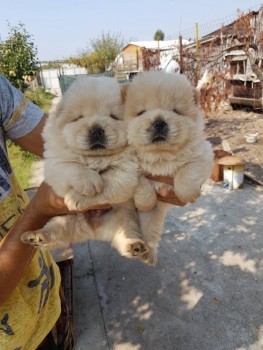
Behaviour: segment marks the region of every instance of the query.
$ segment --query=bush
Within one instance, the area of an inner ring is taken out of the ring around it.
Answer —
[[[34,90],[28,90],[25,92],[25,96],[29,99],[35,104],[37,105],[47,113],[48,113],[50,107],[53,99],[56,96],[49,92],[46,92],[44,88],[43,87],[39,87]]]

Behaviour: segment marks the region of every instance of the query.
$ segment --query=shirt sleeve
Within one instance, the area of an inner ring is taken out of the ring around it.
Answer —
[[[1,124],[7,139],[14,140],[23,136],[24,136],[32,131],[38,124],[43,117],[44,113],[40,108],[27,99],[25,97],[20,90],[11,85],[7,79],[0,75],[0,112]]]

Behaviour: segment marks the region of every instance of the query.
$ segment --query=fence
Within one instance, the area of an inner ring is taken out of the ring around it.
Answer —
[[[61,89],[60,76],[71,76],[71,77],[80,75],[87,74],[87,72],[85,68],[77,67],[66,67],[60,66],[62,67],[51,69],[42,69],[41,68],[39,77],[40,81],[40,84],[47,90],[48,90],[54,94],[59,96],[63,92]]]
[[[59,79],[60,90],[63,95],[64,93],[68,88],[78,77],[84,75],[82,74],[77,74],[73,75],[60,75],[58,79]],[[114,74],[110,71],[107,72],[99,74],[91,74],[87,76],[95,77],[106,76],[112,77],[113,75]]]

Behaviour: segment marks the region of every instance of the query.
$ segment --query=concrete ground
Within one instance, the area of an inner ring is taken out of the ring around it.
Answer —
[[[241,191],[224,189],[222,184],[208,181],[203,188],[203,194],[196,203],[182,208],[174,207],[167,217],[159,250],[159,259],[156,267],[150,267],[136,261],[119,256],[106,242],[90,242],[75,246],[74,268],[75,318],[77,337],[76,350],[239,350],[263,350],[263,223],[263,188],[246,183]]]

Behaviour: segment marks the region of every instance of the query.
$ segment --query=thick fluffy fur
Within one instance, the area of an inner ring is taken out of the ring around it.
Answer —
[[[211,144],[203,139],[203,120],[202,113],[198,105],[198,100],[197,92],[185,76],[166,73],[162,71],[149,71],[137,76],[127,90],[124,119],[128,124],[128,142],[136,150],[142,173],[157,175],[170,176],[174,178],[174,190],[177,196],[181,201],[186,203],[195,201],[200,194],[201,185],[210,176],[213,165],[213,154]],[[160,184],[149,180],[142,175],[140,179],[140,184],[135,195],[135,204],[139,211],[140,227],[145,241],[151,250],[146,253],[146,263],[155,264],[157,259],[157,247],[166,213],[170,206],[156,201],[156,190]]]
[[[142,240],[132,199],[138,182],[138,160],[133,150],[127,146],[127,134],[126,125],[123,120],[124,106],[120,86],[114,78],[95,78],[81,77],[72,84],[63,97],[55,113],[49,117],[43,132],[43,137],[45,142],[44,163],[44,172],[45,180],[65,202],[69,209],[75,210],[98,204],[108,203],[112,204],[112,209],[102,215],[97,215],[99,211],[93,211],[52,218],[40,231],[28,232],[23,235],[23,241],[36,246],[46,247],[52,249],[67,246],[72,242],[79,242],[89,239],[105,240],[110,242],[122,256],[133,257],[145,252],[146,248]]]

